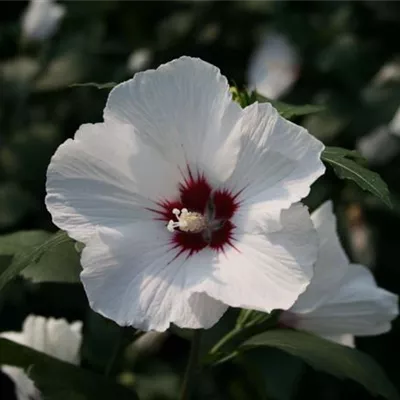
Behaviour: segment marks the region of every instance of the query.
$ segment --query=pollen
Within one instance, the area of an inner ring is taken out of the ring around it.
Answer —
[[[178,221],[171,220],[168,222],[167,229],[171,232],[178,228],[181,232],[196,233],[201,232],[207,228],[207,218],[203,214],[196,212],[191,212],[184,208],[181,210],[175,208],[172,211]]]

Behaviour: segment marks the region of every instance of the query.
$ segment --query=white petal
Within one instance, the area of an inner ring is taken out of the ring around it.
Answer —
[[[400,107],[399,107],[396,112],[388,127],[391,132],[392,133],[397,136],[400,136]]]
[[[371,273],[368,269],[360,265],[352,264],[343,279],[339,290],[322,306],[309,314],[298,315],[297,328],[307,330],[321,334],[335,335],[348,333],[357,336],[377,335],[389,331],[391,326],[390,323],[398,314],[398,296],[395,295],[377,286]]]
[[[6,374],[14,381],[15,387],[15,392],[17,396],[17,400],[27,400],[40,399],[40,394],[34,383],[25,373],[23,369],[7,365],[1,367],[1,370]]]
[[[104,113],[104,121],[111,120],[130,124],[136,128],[142,139],[165,155],[184,170],[188,165],[205,172],[211,177],[215,174],[220,179],[214,165],[218,156],[218,150],[223,144],[240,115],[241,111],[240,106],[232,101],[227,80],[220,73],[219,69],[199,59],[182,57],[156,69],[135,74],[134,78],[115,87],[110,93]]]
[[[275,99],[287,92],[296,80],[298,75],[299,61],[298,55],[294,48],[284,36],[280,34],[273,34],[269,33],[256,50],[251,58],[248,73],[248,78],[249,86],[256,89],[260,94],[270,99]]]
[[[74,140],[68,140],[60,146],[51,161],[47,174],[46,190],[47,188],[46,205],[52,215],[54,223],[60,228],[67,231],[71,237],[85,243],[97,227],[112,227],[131,223],[139,218],[147,218],[155,215],[146,211],[146,207],[157,208],[154,202],[178,195],[178,185],[181,175],[177,167],[168,164],[158,152],[143,144],[130,126],[105,123],[106,124],[82,125],[76,134]]]
[[[243,117],[238,123],[220,155],[220,160],[236,158],[236,165],[230,177],[224,185],[235,193],[239,192],[240,212],[244,212],[247,208],[260,209],[261,213],[274,213],[279,215],[280,210],[288,208],[292,204],[300,200],[309,193],[311,184],[326,171],[320,158],[324,145],[308,133],[305,129],[290,122],[279,116],[278,112],[268,103],[259,104],[255,103],[244,110]]]
[[[46,317],[30,315],[25,320],[23,325],[22,332],[2,332],[0,336],[7,339],[44,353],[61,360],[75,364],[79,363],[80,357],[79,353],[82,340],[81,330],[82,328],[82,322],[78,321],[70,324],[64,319],[45,318]],[[2,370],[10,376],[14,380],[19,399],[22,400],[35,398],[39,398],[39,392],[34,383],[25,373],[22,369],[7,365],[2,367]]]
[[[78,321],[70,325],[65,319],[59,319],[49,318],[47,321],[46,333],[47,337],[47,345],[44,352],[63,361],[72,363],[77,365],[80,361],[80,348],[82,340],[82,336],[81,332],[82,326],[82,322]]]
[[[82,339],[81,334],[82,323],[78,321],[70,325],[66,320],[62,319],[47,318],[40,316],[29,315],[24,322],[22,332],[5,332],[0,335],[19,343],[45,353],[61,360],[75,364],[79,364],[79,351]]]
[[[223,252],[210,256],[203,252],[198,253],[203,259],[203,269],[193,269],[190,274],[194,275],[191,279],[200,281],[195,290],[204,292],[214,298],[234,307],[254,309],[269,312],[275,309],[286,309],[292,306],[299,294],[303,292],[309,283],[313,273],[313,266],[317,253],[317,237],[306,208],[298,204],[282,212],[280,223],[283,227],[281,231],[267,233],[251,234],[238,232],[233,243],[236,248],[226,247]]]
[[[337,343],[342,344],[342,345],[354,348],[355,346],[355,339],[353,335],[349,334],[343,334],[341,335],[324,335],[323,337],[328,340],[330,340]]]
[[[171,323],[184,328],[207,328],[215,324],[227,309],[225,305],[203,294],[191,294],[191,278],[196,269],[200,269],[204,266],[195,263],[196,256],[186,258],[186,256],[175,258],[177,251],[171,251],[170,234],[165,227],[160,228],[160,223],[156,221],[140,221],[117,230],[106,230],[93,237],[82,252],[82,260],[83,269],[81,276],[91,307],[96,311],[122,325],[131,325],[139,329],[165,331]]]
[[[349,268],[349,261],[340,243],[337,231],[336,217],[333,212],[332,202],[328,201],[314,211],[311,217],[314,225],[317,231],[319,242],[318,257],[315,266],[313,279],[305,292],[299,298],[291,309],[292,312],[307,313],[317,308],[327,300],[338,287]]]

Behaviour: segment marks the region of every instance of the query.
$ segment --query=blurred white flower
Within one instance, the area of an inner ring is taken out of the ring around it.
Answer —
[[[332,202],[327,202],[312,214],[312,219],[320,240],[319,252],[313,279],[307,289],[299,298],[293,307],[288,311],[284,311],[281,316],[281,322],[286,325],[295,328],[312,332],[331,340],[350,346],[354,345],[354,336],[364,336],[377,335],[389,331],[391,327],[391,322],[399,313],[397,296],[377,286],[370,271],[364,266],[350,263],[340,243],[336,228],[336,220],[332,210]]]
[[[24,322],[22,332],[1,332],[0,337],[8,339],[69,363],[76,364],[80,363],[80,356],[79,352],[82,339],[81,331],[82,327],[82,322],[78,321],[70,324],[64,319],[45,318],[46,317],[29,315]],[[15,383],[18,400],[24,400],[41,399],[40,393],[35,386],[33,381],[25,374],[24,370],[16,367],[7,366],[2,366],[2,371],[8,375]]]
[[[390,132],[395,135],[399,137],[400,137],[400,107],[399,107],[396,112],[388,127]]]
[[[22,29],[23,37],[32,41],[40,41],[45,40],[52,36],[56,31],[64,15],[66,10],[65,6],[55,3],[51,0],[31,0],[22,17]]]
[[[382,66],[371,82],[371,86],[377,87],[381,87],[392,82],[400,80],[400,64],[399,59],[393,59]]]
[[[398,138],[400,135],[400,107],[388,125],[379,126],[370,133],[362,137],[357,141],[356,146],[357,150],[366,158],[368,162],[374,165],[381,165],[387,163],[399,153],[400,149],[400,142]]]
[[[320,156],[324,146],[304,129],[282,118],[270,104],[254,104],[244,109],[232,100],[227,80],[217,68],[199,59],[183,57],[152,70],[137,73],[134,78],[117,86],[111,91],[104,112],[104,123],[82,125],[73,138],[59,147],[48,168],[46,204],[55,224],[86,245],[82,253],[82,280],[92,309],[122,325],[132,325],[141,329],[163,331],[172,323],[185,328],[207,328],[217,322],[229,305],[266,311],[289,308],[310,282],[317,251],[317,238],[307,209],[296,202],[308,194],[311,184],[325,171]]]
[[[147,68],[150,62],[151,58],[151,53],[150,49],[144,48],[135,51],[130,55],[128,59],[127,66],[128,70],[133,73]]]
[[[295,49],[284,35],[276,33],[269,33],[263,39],[260,45],[255,51],[250,59],[250,64],[248,70],[248,84],[251,89],[255,89],[263,96],[269,99],[276,99],[280,97],[288,91],[297,79],[300,63],[298,55]]]

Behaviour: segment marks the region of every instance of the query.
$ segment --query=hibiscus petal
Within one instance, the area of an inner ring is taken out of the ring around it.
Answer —
[[[22,332],[4,332],[0,333],[0,337],[2,337],[44,353],[61,360],[75,364],[78,364],[80,359],[79,351],[82,340],[81,328],[82,330],[82,322],[78,321],[70,324],[64,319],[45,318],[41,316],[29,315],[24,322]],[[40,398],[39,390],[35,386],[34,382],[27,376],[23,369],[6,365],[1,369],[14,380],[19,399],[25,399]]]
[[[140,221],[116,230],[104,230],[90,240],[82,254],[83,269],[81,276],[91,307],[96,311],[122,325],[131,325],[139,329],[165,331],[171,323],[184,328],[207,328],[216,323],[228,307],[202,293],[192,294],[190,276],[195,268],[203,268],[196,263],[197,256],[187,258],[183,256],[176,258],[176,251],[171,251],[170,232],[161,229],[157,221]]]
[[[343,334],[339,335],[323,335],[324,338],[343,345],[346,346],[354,348],[355,346],[355,339],[353,335],[349,334]]]
[[[232,101],[227,80],[215,66],[196,58],[182,57],[153,70],[149,70],[135,74],[134,78],[115,87],[110,93],[104,113],[104,119],[130,124],[135,127],[143,140],[164,154],[184,171],[188,165],[205,172],[209,179],[214,176],[220,181],[232,167],[231,156],[218,163],[220,169],[216,170],[218,151],[225,141],[227,136],[239,118],[242,112],[238,104]]]
[[[232,157],[236,158],[236,165],[225,185],[230,190],[234,193],[239,193],[238,198],[242,212],[253,207],[260,209],[261,213],[266,212],[278,214],[280,210],[289,208],[290,205],[302,199],[309,193],[311,184],[324,173],[325,169],[320,157],[324,147],[322,143],[312,136],[303,128],[290,122],[279,116],[278,112],[268,103],[259,104],[255,103],[245,109],[242,118],[235,128],[224,147],[220,156],[221,160]]]
[[[255,234],[245,233],[237,233],[233,241],[234,248],[227,246],[223,252],[211,255],[201,251],[198,256],[204,258],[198,265],[203,265],[203,269],[195,269],[191,270],[192,278],[200,282],[194,290],[203,292],[231,306],[258,310],[269,312],[275,309],[286,309],[291,307],[300,294],[304,291],[309,283],[313,273],[313,266],[317,253],[317,241],[316,234],[306,207],[298,204],[282,212],[280,224],[284,227],[281,231]]]
[[[36,387],[34,383],[26,374],[23,369],[13,366],[5,365],[1,367],[2,371],[12,379],[15,385],[15,392],[17,400],[25,400],[40,399],[40,392]]]
[[[328,201],[319,207],[311,216],[314,225],[317,231],[319,242],[318,257],[315,266],[313,279],[305,292],[299,298],[291,309],[292,312],[301,313],[306,313],[314,310],[326,301],[327,298],[331,296],[333,291],[336,291],[339,284],[349,269],[349,261],[340,243],[337,231],[336,217],[333,212],[332,202]]]
[[[64,361],[75,364],[79,364],[79,350],[82,339],[81,331],[82,327],[82,322],[78,321],[72,324],[63,319],[46,318],[41,316],[29,315],[24,322],[22,332],[2,332],[0,336],[29,347]]]
[[[321,334],[335,335],[348,333],[358,336],[364,336],[381,334],[390,330],[390,322],[399,314],[398,305],[398,296],[395,295],[377,286],[371,273],[368,269],[360,265],[352,264],[343,279],[342,284],[336,293],[323,305],[314,311],[308,314],[301,315],[296,325],[297,328],[306,330]]]
[[[82,125],[76,134],[74,140],[68,140],[59,147],[52,159],[47,174],[47,188],[46,205],[52,215],[54,223],[60,228],[67,231],[70,237],[85,243],[97,227],[112,227],[131,223],[139,218],[144,219],[153,216],[145,207],[157,208],[154,202],[167,198],[173,198],[178,195],[178,183],[181,176],[178,168],[167,163],[160,153],[141,142],[132,127],[128,125],[117,125],[108,123]]]

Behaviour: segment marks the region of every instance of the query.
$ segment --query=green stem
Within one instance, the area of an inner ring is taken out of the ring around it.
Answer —
[[[190,352],[188,362],[186,368],[184,379],[181,392],[180,400],[189,400],[192,393],[196,375],[197,375],[198,369],[199,354],[201,339],[202,330],[198,329],[193,331],[193,335],[192,339]]]
[[[209,353],[209,362],[217,362],[221,357],[221,353],[228,356],[232,353],[236,351],[239,346],[246,340],[255,335],[263,332],[276,326],[277,314],[271,314],[270,317],[265,320],[265,315],[260,314],[260,316],[255,318],[248,326],[238,326],[226,335],[218,342],[212,348]],[[241,323],[243,323],[242,319]]]

